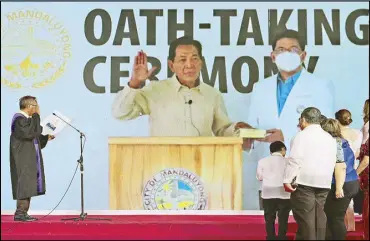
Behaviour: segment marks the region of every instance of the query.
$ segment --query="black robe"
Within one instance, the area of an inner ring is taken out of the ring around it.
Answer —
[[[13,200],[23,199],[45,194],[46,191],[43,161],[41,149],[45,147],[48,141],[48,136],[43,135],[41,134],[43,129],[40,123],[40,117],[37,113],[32,116],[32,118],[28,118],[20,113],[16,113],[13,118],[11,127],[10,146],[10,167],[12,188]]]

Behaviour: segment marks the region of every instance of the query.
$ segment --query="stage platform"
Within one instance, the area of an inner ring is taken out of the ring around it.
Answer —
[[[180,212],[176,214],[172,212],[157,212],[137,211],[133,212],[121,211],[88,211],[88,217],[93,218],[108,218],[112,220],[108,221],[103,220],[99,221],[92,220],[78,221],[61,221],[62,218],[76,217],[79,212],[69,211],[58,211],[38,221],[23,223],[13,221],[13,217],[10,212],[2,212],[1,219],[1,240],[101,240],[105,239],[112,240],[133,240],[137,239],[144,240],[251,240],[264,240],[265,236],[264,219],[261,211],[247,211],[229,212],[225,211]],[[361,217],[356,217],[356,232],[349,232],[346,240],[362,240],[363,228],[361,221]],[[297,226],[292,215],[289,222],[288,238],[293,241]],[[30,214],[40,218],[48,212],[30,212]]]

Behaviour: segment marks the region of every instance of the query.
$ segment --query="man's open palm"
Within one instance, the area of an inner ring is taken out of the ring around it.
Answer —
[[[149,70],[148,71],[147,60],[147,56],[145,52],[142,51],[141,50],[135,58],[132,74],[131,80],[133,83],[134,84],[139,84],[146,81],[152,74],[156,68],[157,67],[153,67]]]

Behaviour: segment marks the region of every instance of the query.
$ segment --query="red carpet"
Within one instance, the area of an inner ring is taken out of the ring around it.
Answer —
[[[70,216],[49,216],[36,222],[22,223],[14,222],[12,216],[5,215],[1,217],[1,240],[34,240],[38,239],[47,240],[68,240],[76,239],[93,240],[113,239],[117,240],[130,239],[152,240],[156,239],[169,240],[259,240],[265,240],[264,220],[262,215],[114,215],[88,216],[91,218],[98,217],[111,219],[111,221],[94,221],[90,220],[76,222],[59,220]],[[358,231],[348,233],[347,240],[362,240],[362,232],[363,228],[358,218],[356,227]],[[288,235],[291,240],[293,239],[297,226],[294,221],[293,217],[291,217],[289,227]]]

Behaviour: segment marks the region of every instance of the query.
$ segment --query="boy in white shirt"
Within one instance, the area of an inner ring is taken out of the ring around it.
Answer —
[[[262,182],[262,194],[261,194],[263,201],[265,224],[267,236],[266,240],[287,240],[286,235],[287,231],[289,214],[291,210],[290,197],[290,193],[286,192],[283,185],[284,174],[287,163],[287,159],[285,158],[286,152],[286,147],[284,143],[280,141],[278,141],[271,143],[270,148],[271,156],[259,160],[257,170],[257,179]],[[275,224],[276,214],[278,214],[279,229],[278,233],[278,237],[276,237],[275,228]]]

